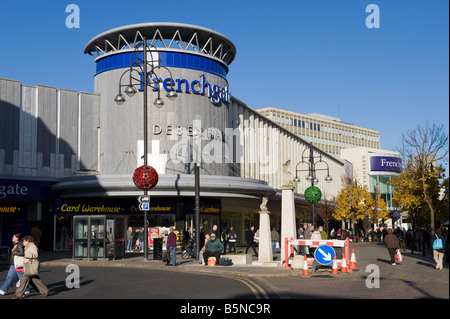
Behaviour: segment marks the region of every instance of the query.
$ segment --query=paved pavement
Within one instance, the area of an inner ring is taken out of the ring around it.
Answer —
[[[215,275],[237,280],[251,286],[256,283],[272,296],[276,295],[281,299],[337,299],[442,299],[449,299],[449,265],[445,262],[443,270],[436,270],[434,261],[429,251],[424,257],[420,251],[412,255],[409,250],[404,253],[406,258],[404,262],[395,266],[391,265],[388,252],[384,245],[376,243],[355,243],[350,245],[350,250],[355,249],[357,264],[357,269],[347,274],[332,275],[329,269],[319,270],[309,276],[303,276],[301,270],[285,270],[280,267],[270,267],[246,265],[220,266],[211,267],[202,265],[192,259],[184,260],[178,254],[176,267],[168,267],[160,260],[154,260],[151,254],[148,261],[144,261],[143,255],[138,253],[127,254],[125,259],[119,260],[101,260],[93,261],[72,259],[71,252],[44,252],[40,254],[41,265],[43,270],[47,267],[64,267],[70,264],[78,264],[80,268],[89,267],[138,269],[150,269],[177,272],[177,276],[184,273],[201,273],[207,275]],[[367,285],[375,282],[378,277],[380,285],[377,289],[369,289]],[[278,253],[275,258],[281,258]]]
[[[127,254],[125,259],[117,260],[82,260],[72,259],[71,252],[43,252],[40,257],[42,267],[48,266],[65,266],[69,264],[76,264],[80,266],[99,267],[143,268],[160,269],[185,272],[196,272],[254,277],[297,277],[302,276],[302,270],[285,270],[280,267],[275,267],[244,265],[220,266],[211,267],[203,265],[193,259],[183,260],[180,255],[177,255],[177,267],[166,267],[164,263],[160,260],[153,260],[153,255],[150,254],[148,260],[145,261],[142,254],[137,253]],[[449,280],[449,268],[448,263],[444,263],[444,268],[441,272],[436,270],[434,261],[430,252],[423,256],[421,252],[416,252],[412,255],[408,249],[404,254],[406,258],[404,262],[396,266],[392,266],[389,261],[389,256],[387,250],[384,245],[377,243],[355,243],[350,245],[350,251],[354,248],[356,257],[358,269],[348,274],[342,274],[336,275],[352,278],[360,278],[363,271],[368,275],[371,273],[369,265],[377,265],[383,270],[382,277],[390,278],[390,276],[401,277],[408,281],[425,280],[439,281],[448,284]],[[330,270],[320,270],[313,274],[310,269],[311,277],[324,276],[330,276]],[[400,268],[401,272],[395,270],[395,276],[392,272],[395,267]],[[281,254],[276,254],[275,258],[279,260]],[[252,260],[257,261],[256,256]]]

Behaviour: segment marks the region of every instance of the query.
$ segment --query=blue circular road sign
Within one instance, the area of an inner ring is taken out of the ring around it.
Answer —
[[[331,246],[327,245],[322,245],[318,247],[317,247],[315,251],[314,256],[316,260],[319,264],[326,265],[330,264],[334,259],[335,253],[334,249]]]

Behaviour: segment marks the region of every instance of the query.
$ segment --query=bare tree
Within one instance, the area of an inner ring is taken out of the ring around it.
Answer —
[[[435,220],[435,210],[432,199],[428,191],[429,187],[427,181],[430,177],[441,178],[443,170],[440,163],[444,162],[448,162],[448,155],[449,151],[448,147],[449,137],[443,125],[431,124],[427,122],[424,126],[417,125],[415,129],[408,131],[402,135],[401,144],[397,150],[400,154],[404,164],[411,164],[413,169],[417,174],[421,182],[421,187],[423,195],[423,199],[426,203],[430,211],[430,222],[432,234],[434,234]]]

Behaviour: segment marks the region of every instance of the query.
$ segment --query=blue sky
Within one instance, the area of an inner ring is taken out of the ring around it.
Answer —
[[[237,46],[237,57],[230,66],[228,77],[231,93],[254,109],[272,106],[306,114],[314,112],[341,118],[343,122],[378,130],[381,137],[381,148],[391,150],[399,146],[402,133],[426,122],[442,124],[448,129],[449,107],[449,0],[294,0],[267,1],[263,0],[192,1],[146,1],[86,0],[27,0],[3,2],[0,14],[0,33],[2,41],[0,53],[0,77],[14,79],[29,85],[43,84],[93,93],[95,64],[92,57],[83,54],[84,47],[90,39],[105,31],[125,25],[148,22],[175,22],[193,24],[212,29],[228,37]],[[366,7],[369,3],[378,5],[380,12],[380,28],[366,28]],[[78,4],[80,11],[80,28],[66,28],[66,5]]]

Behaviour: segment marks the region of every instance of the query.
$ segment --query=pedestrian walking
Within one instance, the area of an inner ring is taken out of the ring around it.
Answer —
[[[127,240],[126,252],[132,252],[133,235],[133,231],[131,225],[126,232]]]
[[[174,233],[174,228],[173,226],[169,228],[170,232],[168,236],[167,242],[166,246],[170,254],[171,252],[172,256],[172,263],[167,262],[166,266],[176,266],[176,245],[177,247],[176,240],[177,238],[175,232]]]
[[[248,228],[245,232],[246,249],[245,254],[247,254],[250,247],[252,247],[253,250],[257,258],[258,254],[255,248],[256,244],[255,237],[254,226],[251,226],[249,230]]]
[[[236,253],[236,247],[237,235],[236,231],[235,231],[233,226],[230,226],[230,230],[229,231],[228,236],[229,252],[232,253]]]
[[[321,240],[327,240],[328,238],[328,236],[326,232],[324,231],[323,226],[319,226],[318,228],[321,236]]]
[[[304,231],[306,230],[307,226],[305,223],[304,226],[300,226],[297,233],[297,238],[300,239],[304,239]],[[299,245],[297,246],[298,254],[303,255],[304,255],[304,247],[303,245]]]
[[[145,238],[144,234],[144,230],[143,228],[139,228],[139,229],[135,231],[138,233],[138,238],[139,244],[138,248],[142,251],[144,250],[144,238]]]
[[[226,227],[224,227],[222,232],[221,233],[221,240],[223,247],[223,249],[222,254],[226,254],[227,247],[228,241],[228,235]]]
[[[440,228],[437,228],[436,231],[435,235],[432,239],[433,257],[436,263],[436,269],[438,270],[442,270],[443,268],[443,259],[445,252],[445,246],[444,248],[445,239],[443,235],[442,237],[442,232]]]
[[[309,228],[305,228],[304,234],[304,238],[307,239],[311,239],[311,235],[314,230],[314,226],[312,224]]]
[[[393,235],[393,231],[390,227],[387,231],[387,235],[385,236],[384,237],[384,241],[386,245],[391,259],[391,263],[392,265],[396,265],[395,258],[397,249],[399,249],[400,245],[398,237],[394,234]]]
[[[47,297],[50,293],[50,291],[40,278],[39,274],[31,275],[29,275],[25,270],[20,280],[20,284],[16,291],[14,299],[21,299],[29,283],[32,282],[37,288],[43,297]],[[31,262],[37,263],[38,259],[38,250],[31,236],[25,236],[23,239],[23,244],[25,249],[24,258],[24,271]]]
[[[277,252],[277,243],[279,246],[279,234],[276,229],[275,227],[274,227],[271,232],[272,250],[275,255]]]
[[[15,257],[24,257],[24,249],[20,233],[15,233],[12,237],[13,248],[11,249],[10,260],[10,265],[7,276],[5,280],[0,289],[0,295],[5,295],[10,287],[13,281],[16,277],[20,280],[22,276],[22,269],[16,269],[15,261]]]

